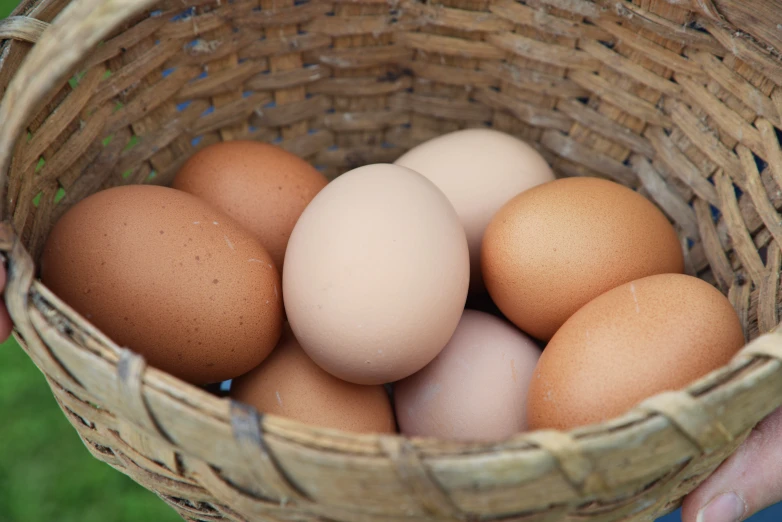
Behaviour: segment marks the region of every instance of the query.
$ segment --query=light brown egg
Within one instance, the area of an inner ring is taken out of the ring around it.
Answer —
[[[564,178],[532,188],[514,198],[496,214],[485,233],[482,248],[482,270],[489,294],[506,317],[528,334],[547,341],[569,317],[585,304],[606,291],[633,280],[660,273],[681,273],[683,269],[683,255],[676,232],[659,209],[639,194],[619,184],[596,178]]]
[[[256,366],[270,353],[280,336],[282,324],[282,309],[280,279],[269,255],[254,236],[225,215],[194,196],[166,187],[136,185],[113,188],[92,195],[72,207],[57,223],[48,237],[42,257],[42,281],[57,295],[116,342],[143,355],[151,365],[196,384],[216,382],[241,375]]]
[[[396,160],[395,164],[409,168],[427,177],[442,190],[454,206],[464,227],[468,241],[471,261],[470,292],[477,293],[485,291],[480,268],[480,252],[484,231],[494,215],[504,204],[518,194],[534,186],[553,180],[554,175],[549,165],[535,149],[523,141],[505,133],[490,129],[465,129],[443,135],[418,145]]]
[[[314,197],[327,183],[326,178],[308,163],[295,155],[273,145],[260,142],[240,140],[213,144],[197,152],[183,165],[173,182],[172,187],[197,196],[233,218],[256,236],[271,255],[278,270],[282,272],[284,256],[288,240],[295,224],[304,209]]]
[[[361,433],[395,433],[395,421],[388,394],[382,385],[364,386],[345,382],[331,375],[320,368],[306,355],[287,325],[279,344],[272,353],[261,365],[232,383],[231,392],[232,398],[254,406],[261,412],[283,416],[313,425]]]
[[[361,167],[338,177],[316,196],[301,216],[290,238],[283,277],[286,313],[293,331],[307,354],[323,369],[344,380],[360,384],[381,384],[396,381],[419,370],[437,356],[453,334],[463,311],[469,283],[469,255],[464,231],[450,202],[434,184],[419,174],[400,166],[383,164]]]
[[[583,425],[604,421],[621,414],[644,399],[664,391],[681,389],[700,377],[728,363],[744,343],[742,328],[736,313],[727,298],[706,282],[693,277],[677,274],[662,274],[648,277],[622,285],[596,298],[571,317],[549,342],[536,368],[528,396],[528,421],[531,429],[551,428],[564,430]]]
[[[395,407],[401,432],[409,436],[426,436],[452,440],[475,441],[496,441],[509,437],[526,429],[526,397],[530,381],[541,351],[532,340],[506,321],[482,312],[466,309],[453,336],[437,357],[422,370],[394,385]]]

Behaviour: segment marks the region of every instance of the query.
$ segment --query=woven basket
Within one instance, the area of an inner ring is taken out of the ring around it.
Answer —
[[[9,278],[5,296],[20,342],[46,377],[61,408],[93,455],[152,490],[188,520],[385,522],[490,520],[510,522],[646,521],[671,510],[736,448],[754,425],[782,403],[782,333],[776,333],[782,253],[782,153],[779,142],[782,123],[782,0],[442,0],[442,4],[409,0],[27,0],[0,27],[0,171],[2,178],[0,249],[8,260]],[[687,270],[719,287],[732,300],[751,342],[733,363],[684,390],[657,396],[611,422],[570,432],[533,432],[496,444],[467,444],[386,436],[361,436],[315,428],[258,413],[145,366],[141,357],[116,345],[35,280],[35,264],[49,229],[68,207],[96,190],[128,183],[168,183],[185,160],[198,149],[217,141],[244,138],[270,141],[308,159],[332,176],[368,162],[389,162],[418,142],[463,127],[489,125],[535,143],[560,175],[602,175],[637,189],[658,204],[677,226],[685,248]]]

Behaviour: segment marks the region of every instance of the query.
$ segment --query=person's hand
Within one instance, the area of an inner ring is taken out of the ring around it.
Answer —
[[[759,424],[736,453],[720,466],[717,471],[692,493],[685,498],[682,513],[682,522],[742,522],[752,515],[782,500],[782,407]]]
[[[12,329],[12,322],[5,305],[4,301],[0,299],[0,342],[4,341],[10,336]],[[5,289],[7,275],[5,267],[0,263],[0,293],[2,293]]]

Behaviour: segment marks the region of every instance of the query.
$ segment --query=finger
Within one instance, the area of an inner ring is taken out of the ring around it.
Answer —
[[[0,295],[0,340],[5,341],[10,336],[12,329],[12,322],[5,304]],[[6,269],[0,257],[0,294],[4,291],[7,279],[7,274]]]
[[[782,500],[782,409],[779,409],[757,426],[737,452],[721,465],[715,473],[685,499],[682,512],[682,522],[740,522],[761,510]]]
[[[0,341],[4,341],[8,339],[12,331],[13,324],[5,304],[0,301]]]

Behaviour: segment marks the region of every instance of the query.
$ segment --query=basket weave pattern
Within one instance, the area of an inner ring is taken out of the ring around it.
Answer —
[[[135,0],[27,0],[0,27],[0,172],[4,177],[0,249],[8,258],[9,280],[5,297],[21,343],[45,376],[61,408],[93,454],[152,490],[188,520],[413,521],[501,520],[507,522],[644,521],[671,510],[746,437],[753,425],[782,403],[782,334],[774,332],[779,322],[782,208],[782,0],[440,0],[436,3],[407,0]],[[734,362],[685,390],[655,396],[617,420],[567,433],[535,431],[491,446],[354,435],[308,427],[282,418],[265,417],[146,366],[139,356],[114,344],[35,280],[35,264],[50,227],[71,205],[97,190],[128,183],[168,183],[190,154],[220,140],[251,139],[273,142],[311,161],[331,177],[365,163],[392,161],[413,145],[453,129],[489,125],[534,143],[559,175],[604,176],[637,189],[659,205],[677,226],[685,251],[687,271],[718,286],[736,307],[750,343]]]

